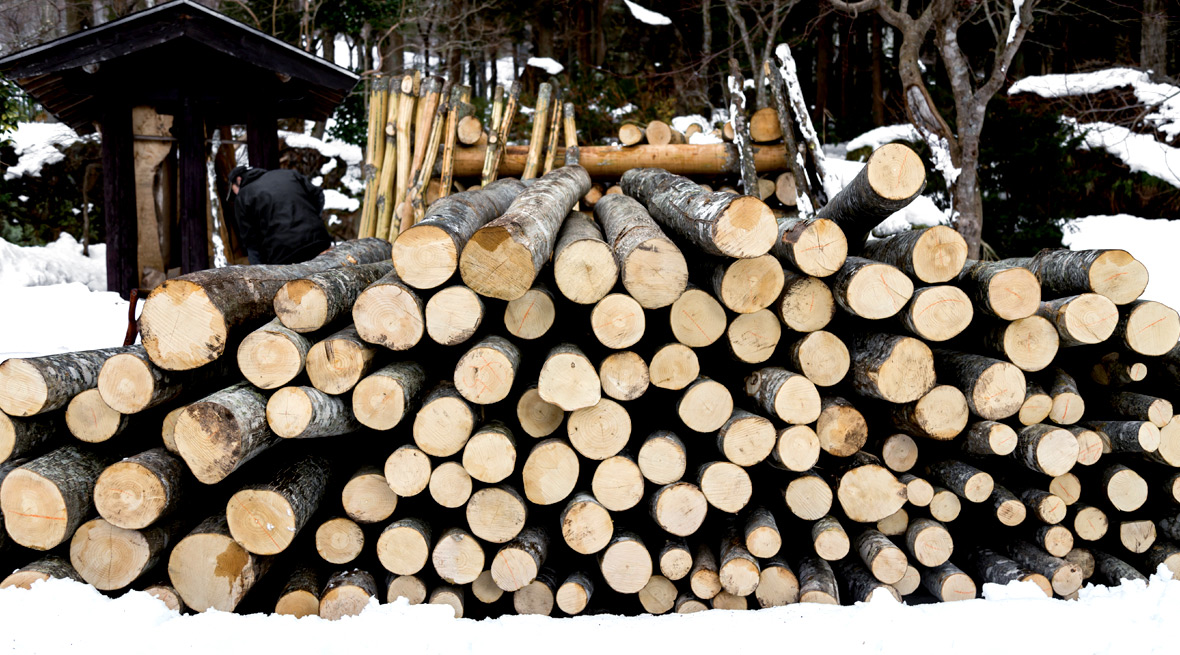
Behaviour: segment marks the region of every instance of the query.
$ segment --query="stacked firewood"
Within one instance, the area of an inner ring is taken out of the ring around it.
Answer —
[[[1108,584],[1142,578],[1162,564],[1180,572],[1180,421],[1169,400],[1180,377],[1180,316],[1166,305],[1138,299],[1148,281],[1145,268],[1125,251],[1044,251],[1031,258],[996,262],[967,261],[964,239],[943,225],[870,240],[870,229],[918,195],[926,178],[919,158],[902,145],[875,151],[861,174],[814,217],[777,220],[759,198],[709,190],[659,169],[633,169],[589,214],[571,210],[591,186],[585,169],[567,164],[525,185],[510,177],[439,200],[392,244],[374,237],[346,243],[302,265],[228,267],[171,279],[149,296],[139,321],[143,345],[0,363],[2,560],[18,567],[3,587],[55,576],[81,579],[102,590],[146,589],[178,607],[338,617],[357,613],[372,600],[447,603],[460,615],[681,612],[862,601],[875,592],[948,601],[975,597],[982,582],[1033,581],[1049,595],[1071,598],[1086,579]]]

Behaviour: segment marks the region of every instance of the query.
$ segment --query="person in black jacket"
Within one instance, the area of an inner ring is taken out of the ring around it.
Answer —
[[[246,249],[250,264],[287,264],[307,261],[330,247],[331,239],[321,217],[325,201],[323,190],[314,185],[301,173],[287,169],[267,170],[238,166],[230,174],[231,191],[230,196],[235,199],[235,215],[240,238]]]

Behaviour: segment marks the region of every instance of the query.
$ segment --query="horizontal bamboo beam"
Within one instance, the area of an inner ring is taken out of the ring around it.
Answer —
[[[738,172],[738,159],[736,147],[731,144],[717,144],[697,145],[681,144],[676,145],[598,146],[581,147],[579,164],[589,172],[592,178],[617,178],[631,168],[658,167],[679,175],[718,175]],[[755,164],[759,174],[789,170],[789,163],[784,146],[753,146]],[[471,177],[481,175],[486,146],[456,149],[454,177]],[[529,149],[527,145],[506,147],[498,172],[498,176],[520,176],[523,172]],[[557,151],[555,166],[564,165],[565,148]]]

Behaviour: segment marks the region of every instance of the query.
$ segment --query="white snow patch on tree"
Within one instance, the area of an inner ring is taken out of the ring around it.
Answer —
[[[636,19],[644,23],[657,26],[670,25],[672,20],[664,15],[645,8],[629,0],[624,0],[625,4]]]
[[[845,151],[849,152],[866,147],[875,150],[883,145],[897,141],[918,142],[923,139],[913,125],[906,123],[879,127],[864,133],[845,144]]]
[[[564,70],[564,66],[552,58],[530,57],[527,61],[527,65],[539,68],[551,75],[556,75],[560,73]]]
[[[5,173],[5,180],[11,180],[25,175],[39,177],[44,166],[58,163],[64,159],[64,150],[74,143],[82,139],[73,129],[63,123],[19,123],[17,127],[8,137],[12,142],[18,160],[16,164],[9,167]]]
[[[796,65],[788,45],[784,43],[777,46],[775,52],[781,63],[780,74],[784,80],[790,105],[803,139],[800,148],[806,148],[812,152],[820,181],[828,198],[833,198],[843,185],[839,185],[829,171],[821,143],[812,122],[799,82]]]
[[[1138,100],[1148,109],[1143,118],[1147,124],[1163,133],[1169,140],[1180,136],[1180,87],[1172,84],[1152,82],[1147,72],[1128,68],[1111,68],[1087,73],[1033,76],[1022,79],[1011,86],[1008,91],[1010,95],[1021,93],[1033,93],[1046,98],[1055,98],[1086,95],[1129,86]]]
[[[1024,4],[1025,0],[1014,0],[1013,12],[1013,16],[1009,26],[1006,43],[1006,45],[1012,44],[1016,37],[1017,32],[1021,24],[1021,20],[1020,13]]]

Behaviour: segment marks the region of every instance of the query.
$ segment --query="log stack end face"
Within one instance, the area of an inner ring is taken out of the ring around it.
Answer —
[[[882,146],[873,152],[866,166],[869,183],[878,194],[887,200],[900,201],[911,198],[920,193],[925,184],[925,169],[920,157],[911,149],[904,145],[895,143]]]
[[[400,233],[393,244],[393,260],[398,276],[408,284],[419,289],[433,289],[450,279],[458,267],[459,251],[454,239],[447,231],[437,225],[421,224],[412,227]]]
[[[211,363],[223,354],[230,330],[219,307],[212,301],[203,287],[184,279],[167,280],[151,293],[145,303],[139,321],[143,345],[149,357],[156,366],[166,370],[190,370]]]
[[[0,363],[0,410],[9,416],[22,417],[31,416],[42,412],[49,398],[49,389],[43,377],[34,365],[22,359],[12,358]]]
[[[758,257],[769,252],[778,238],[777,224],[771,211],[765,203],[753,196],[738,196],[732,201],[718,220],[714,229],[714,239],[719,245],[724,244],[726,254],[733,257],[746,258]]]

